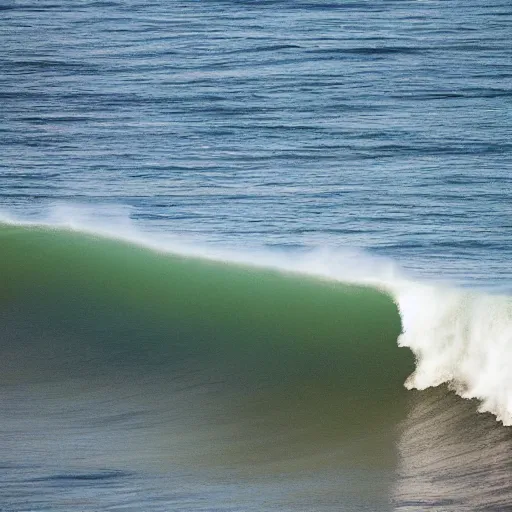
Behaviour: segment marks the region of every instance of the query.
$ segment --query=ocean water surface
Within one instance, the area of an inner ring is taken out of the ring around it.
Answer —
[[[0,0],[0,467],[0,509],[7,512],[52,511],[330,511],[512,511],[512,269],[512,8],[505,0],[298,1],[119,1]]]

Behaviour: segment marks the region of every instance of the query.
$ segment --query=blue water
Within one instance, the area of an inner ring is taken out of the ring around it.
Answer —
[[[389,261],[417,279],[449,281],[470,288],[512,293],[512,6],[507,0],[243,1],[126,0],[121,1],[0,0],[0,218],[107,227],[109,234],[129,229],[159,242],[170,239],[235,253],[287,254],[290,259],[321,249],[333,256],[355,250]],[[412,392],[402,420],[392,420],[380,437],[399,436],[393,443],[403,462],[361,463],[377,440],[355,436],[347,457],[359,461],[340,469],[329,457],[331,446],[294,462],[300,470],[280,465],[286,436],[286,419],[256,414],[266,399],[252,396],[250,421],[206,420],[198,410],[221,408],[216,388],[179,399],[170,383],[146,377],[86,377],[78,375],[67,383],[0,382],[0,454],[7,462],[0,470],[0,509],[12,512],[39,510],[257,511],[508,510],[512,499],[503,481],[510,478],[511,433],[488,415],[476,415],[476,405],[439,390]],[[29,373],[19,349],[11,348],[26,332],[14,322],[3,330],[0,356],[6,369]],[[211,440],[234,456],[217,468],[197,453]],[[313,428],[307,410],[316,400],[311,398],[291,407],[296,429]],[[11,290],[0,275],[0,313],[5,320],[21,312],[9,303]],[[256,447],[264,452],[265,471],[232,454]],[[26,336],[52,347],[53,325],[41,334],[27,319]],[[500,333],[508,333],[512,314],[491,304],[487,318],[500,317]],[[319,386],[330,409],[339,390],[322,376]],[[509,360],[509,346],[504,341],[486,360]],[[268,455],[257,433],[265,423]],[[86,316],[97,310],[88,304],[75,306]],[[0,259],[14,261],[14,254],[0,248]],[[168,433],[167,424],[178,425],[175,439]],[[498,331],[481,329],[485,341]],[[50,348],[39,358],[53,361]],[[175,406],[187,419],[172,416]],[[364,444],[366,455],[352,455]],[[66,332],[81,338],[79,327]],[[275,402],[288,403],[284,391]],[[78,272],[94,274],[85,264]],[[186,376],[183,389],[194,388]],[[221,405],[235,400],[227,393]],[[182,464],[192,452],[194,463]]]
[[[324,2],[317,1],[149,2],[18,2],[2,1],[0,35],[3,49],[0,62],[1,134],[0,188],[2,209],[26,214],[43,212],[57,203],[88,205],[108,212],[108,205],[123,205],[144,230],[167,231],[223,245],[361,247],[394,259],[422,274],[437,274],[471,284],[510,284],[512,130],[510,10],[509,2],[440,2],[436,1]]]

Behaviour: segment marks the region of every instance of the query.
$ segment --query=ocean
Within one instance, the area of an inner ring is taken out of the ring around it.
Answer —
[[[172,512],[447,512],[512,510],[512,18],[511,4],[503,0],[334,0],[169,0],[75,0],[0,0],[0,511],[5,512]]]

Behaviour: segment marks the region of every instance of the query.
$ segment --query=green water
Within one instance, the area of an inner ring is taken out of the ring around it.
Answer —
[[[2,308],[4,332],[10,333],[4,343],[5,354],[0,380],[7,383],[31,382],[64,382],[79,379],[92,383],[113,379],[119,382],[141,382],[169,390],[167,399],[172,401],[177,386],[190,386],[190,398],[179,397],[181,428],[197,427],[197,413],[203,426],[216,425],[220,416],[225,424],[219,435],[223,439],[209,444],[203,459],[242,464],[274,464],[288,469],[289,459],[303,458],[302,464],[332,464],[342,443],[369,436],[346,460],[382,459],[386,465],[393,453],[392,444],[380,443],[381,429],[389,429],[400,413],[404,395],[403,382],[412,369],[412,355],[395,344],[401,325],[395,304],[387,295],[371,288],[359,287],[292,274],[159,253],[129,244],[66,231],[3,226],[1,230],[3,287]],[[210,389],[208,405],[194,394],[197,381]],[[191,454],[182,445],[180,459],[191,461]]]

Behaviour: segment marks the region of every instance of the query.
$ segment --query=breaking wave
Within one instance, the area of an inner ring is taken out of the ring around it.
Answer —
[[[89,340],[109,339],[123,332],[123,342],[134,345],[151,337],[147,332],[172,333],[173,350],[184,350],[200,358],[203,350],[211,357],[222,343],[232,345],[246,343],[244,351],[229,349],[218,358],[225,362],[231,357],[248,372],[256,359],[261,363],[277,349],[281,363],[312,345],[326,351],[326,368],[334,346],[343,353],[347,367],[329,369],[352,375],[358,384],[371,380],[381,390],[383,379],[394,384],[398,377],[407,388],[425,389],[447,383],[460,397],[480,400],[480,411],[490,412],[505,425],[512,425],[512,302],[511,298],[409,279],[391,262],[353,251],[328,251],[295,252],[226,250],[187,243],[161,235],[141,233],[128,222],[100,222],[81,212],[63,209],[43,221],[27,221],[2,216],[0,228],[0,264],[3,286],[0,304],[5,322],[4,333],[20,332],[19,326],[44,323],[49,331],[61,330]],[[397,339],[399,347],[407,347],[414,354],[415,368],[411,373],[406,351],[395,351]],[[145,318],[136,325],[132,325],[134,312]],[[304,372],[304,364],[294,362],[298,371]],[[131,335],[119,326],[131,326]],[[195,338],[194,344],[179,340]]]

